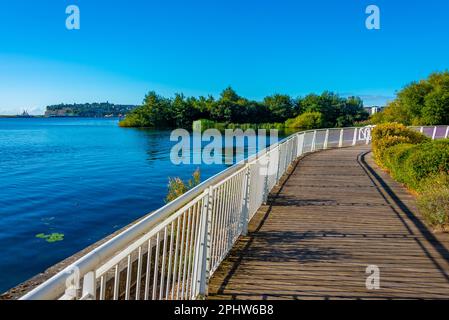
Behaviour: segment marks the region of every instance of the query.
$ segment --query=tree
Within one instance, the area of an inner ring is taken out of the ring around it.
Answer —
[[[128,115],[120,124],[121,126],[159,128],[164,128],[173,127],[175,123],[171,107],[171,101],[158,95],[154,91],[150,91],[146,96],[143,102],[143,105],[137,108]]]
[[[406,125],[434,125],[447,123],[449,111],[449,72],[432,73],[427,79],[412,83],[403,88],[397,95],[396,99],[388,104],[387,108],[383,112],[372,117],[371,122],[376,123],[391,122],[393,121],[402,123]]]
[[[350,126],[356,122],[366,120],[369,115],[364,111],[362,100],[356,97],[343,98],[332,92],[325,92],[320,95],[311,94],[302,99],[293,100],[290,96],[278,94],[266,97],[262,102],[253,101],[240,96],[229,86],[220,95],[219,99],[215,100],[212,96],[195,98],[191,97],[186,98],[183,94],[176,94],[172,100],[160,96],[153,92],[148,93],[142,105],[129,114],[119,125],[129,127],[144,127],[161,128],[174,127],[191,128],[194,121],[200,119],[229,124],[231,123],[240,124],[283,123],[288,119],[296,118],[303,113],[308,113],[300,121],[311,122],[318,127]],[[308,124],[304,127],[311,128]]]
[[[188,99],[186,100],[183,94],[176,94],[174,99],[172,102],[172,110],[174,122],[177,128],[191,128],[193,121],[199,118],[200,111],[195,108],[193,101]]]
[[[446,91],[440,88],[426,95],[424,105],[422,109],[422,119],[421,124],[425,125],[446,124],[449,123],[449,91]]]
[[[340,109],[337,109],[337,116],[335,124],[336,127],[346,127],[351,126],[355,123],[367,120],[369,116],[368,112],[363,108],[363,101],[358,97],[350,97],[346,99],[343,99],[343,103],[339,105]]]
[[[211,116],[213,120],[221,122],[232,122],[241,123],[242,119],[246,112],[247,100],[241,97],[230,87],[228,87],[221,93],[220,98],[217,102],[212,105],[211,112]]]
[[[236,102],[241,98],[235,91],[232,87],[227,87],[227,88],[223,90],[220,96],[220,100],[223,101]]]
[[[287,95],[276,94],[271,96],[265,97],[263,102],[267,107],[270,113],[271,117],[271,122],[283,122],[294,115],[295,106],[294,102],[291,97]]]

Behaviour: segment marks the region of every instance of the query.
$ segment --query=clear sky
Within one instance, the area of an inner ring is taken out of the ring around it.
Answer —
[[[188,0],[0,0],[0,114],[14,114],[24,109],[41,114],[47,104],[107,101],[115,103],[140,104],[147,90],[155,90],[167,97],[178,91],[190,95],[217,95],[224,87],[231,85],[243,96],[258,99],[273,93],[285,93],[296,96],[329,90],[345,95],[360,95],[367,105],[381,104],[394,97],[395,91],[411,81],[426,77],[430,72],[449,69],[449,1],[442,0]],[[365,25],[365,8],[371,4],[379,5],[381,12],[381,30],[366,30]],[[81,13],[81,29],[69,31],[65,28],[66,7],[71,4],[79,5]]]

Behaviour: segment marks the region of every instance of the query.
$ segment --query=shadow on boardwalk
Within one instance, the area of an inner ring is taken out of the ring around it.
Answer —
[[[236,246],[210,280],[209,299],[379,299],[396,299],[449,298],[449,238],[446,234],[434,235],[419,218],[413,196],[376,167],[372,160],[367,146],[342,149],[336,149],[309,155],[293,166],[281,183],[273,192],[268,205],[261,208],[251,223],[249,235],[240,239]],[[367,277],[366,268],[370,265],[377,265],[380,269],[381,288],[377,290],[367,290],[365,283]]]

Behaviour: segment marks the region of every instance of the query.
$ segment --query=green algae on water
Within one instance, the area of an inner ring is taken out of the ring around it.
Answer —
[[[41,233],[36,235],[36,238],[43,239],[49,243],[52,243],[62,241],[64,240],[64,234],[60,233],[56,233],[48,234]]]

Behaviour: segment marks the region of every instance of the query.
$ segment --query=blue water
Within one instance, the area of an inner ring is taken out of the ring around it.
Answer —
[[[4,119],[0,120],[0,293],[31,277],[142,216],[163,205],[167,190],[168,177],[178,176],[186,180],[198,166],[176,166],[171,163],[169,153],[174,143],[169,140],[170,132],[119,128],[117,119],[22,118]],[[201,165],[202,180],[225,169],[225,165]],[[39,234],[64,233],[64,241],[51,243],[35,237]]]

